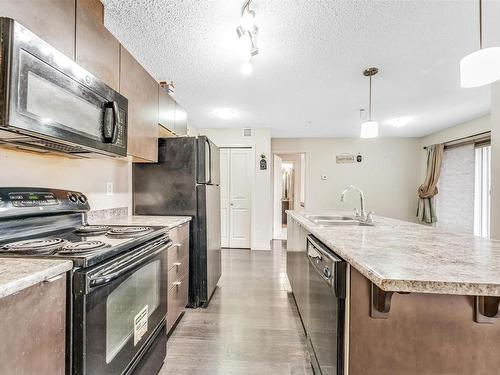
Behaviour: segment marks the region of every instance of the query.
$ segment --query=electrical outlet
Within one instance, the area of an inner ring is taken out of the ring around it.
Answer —
[[[106,186],[106,194],[109,195],[113,195],[114,193],[114,186],[113,182],[108,182]]]
[[[321,180],[327,180],[328,179],[328,175],[321,175]]]

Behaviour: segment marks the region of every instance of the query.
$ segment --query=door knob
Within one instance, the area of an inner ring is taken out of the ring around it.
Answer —
[[[233,206],[233,203],[230,203],[230,206]]]

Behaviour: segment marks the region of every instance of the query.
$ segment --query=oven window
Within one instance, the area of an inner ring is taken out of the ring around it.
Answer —
[[[101,139],[102,108],[89,102],[69,91],[49,81],[30,71],[29,70],[27,82],[27,97],[26,108],[28,112],[39,117],[43,123],[49,124],[58,123],[68,128],[72,131],[89,136],[97,140]]]
[[[137,321],[140,319],[142,323],[146,322],[148,317],[158,308],[160,301],[161,279],[161,263],[159,259],[137,270],[128,278],[123,282],[107,297],[106,306],[106,363],[110,363],[131,337],[134,341],[134,335],[138,335]],[[146,327],[138,328],[141,330],[147,330],[155,327],[147,327],[147,322]],[[145,318],[141,318],[141,313],[145,313]]]

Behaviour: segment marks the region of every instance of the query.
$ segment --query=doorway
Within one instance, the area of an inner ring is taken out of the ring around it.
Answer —
[[[273,163],[274,168],[273,173],[273,208],[273,239],[286,239],[287,233],[287,219],[286,210],[300,210],[305,208],[305,153],[284,153],[282,154],[274,154]]]
[[[221,218],[221,246],[225,248],[251,248],[251,238],[252,196],[253,176],[252,172],[253,164],[253,148],[220,148],[220,162]]]

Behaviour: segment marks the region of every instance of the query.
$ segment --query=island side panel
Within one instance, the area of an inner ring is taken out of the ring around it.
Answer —
[[[473,297],[451,295],[414,293],[393,295],[388,319],[370,319],[370,282],[351,266],[350,310],[349,375],[385,375],[389,374],[410,375],[439,375],[450,374],[477,375],[497,373],[500,366],[500,321],[495,324],[478,324],[473,321]]]
[[[473,296],[463,296],[413,293],[393,295],[388,319],[374,319],[370,317],[370,282],[351,266],[350,287],[349,375],[385,375],[389,374],[408,375],[443,375],[447,374],[460,375],[488,375],[499,372],[500,366],[500,320],[494,324],[478,324],[473,321]]]

